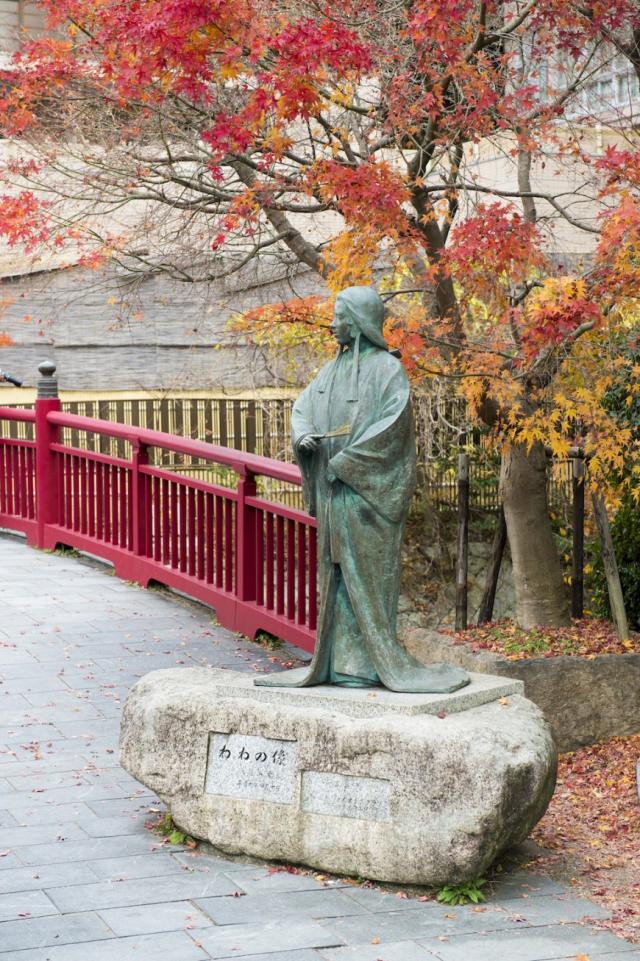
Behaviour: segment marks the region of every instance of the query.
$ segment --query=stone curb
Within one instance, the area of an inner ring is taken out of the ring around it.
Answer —
[[[640,654],[597,655],[593,657],[577,657],[563,656],[512,661],[501,655],[485,651],[473,652],[466,645],[454,643],[450,637],[420,628],[410,628],[404,634],[404,643],[414,655],[425,661],[447,661],[472,671],[521,679],[525,686],[525,696],[540,707],[552,728],[559,751],[566,752],[613,737],[640,733]]]

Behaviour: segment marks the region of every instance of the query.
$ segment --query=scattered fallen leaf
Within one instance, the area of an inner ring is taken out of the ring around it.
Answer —
[[[610,916],[597,922],[597,927],[607,929],[632,942],[640,942],[640,810],[636,782],[636,765],[640,756],[640,733],[627,737],[618,737],[560,756],[556,790],[546,814],[532,832],[532,839],[547,849],[546,859],[555,857],[561,865],[571,858],[573,876],[568,880],[575,892],[595,899],[606,908]]]
[[[510,660],[516,660],[540,657],[581,656],[591,660],[601,654],[624,654],[640,652],[640,633],[633,633],[628,641],[620,641],[614,626],[609,621],[592,618],[586,618],[573,621],[570,627],[554,628],[549,627],[526,630],[519,627],[512,621],[502,619],[455,633],[451,632],[455,644],[463,644],[475,652],[486,650],[501,654]]]

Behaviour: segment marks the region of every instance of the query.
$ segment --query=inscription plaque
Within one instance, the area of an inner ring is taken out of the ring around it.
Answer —
[[[302,777],[302,809],[311,813],[323,814],[368,820],[385,821],[390,820],[390,781],[382,779],[320,772],[304,771]]]
[[[205,793],[228,796],[243,799],[260,800],[286,804],[294,803],[298,746],[296,741],[245,735],[220,733],[210,733],[207,768],[205,782]]]

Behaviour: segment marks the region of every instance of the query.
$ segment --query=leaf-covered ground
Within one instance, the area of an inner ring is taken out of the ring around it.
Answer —
[[[561,756],[557,787],[547,812],[532,833],[533,839],[551,852],[550,856],[540,856],[541,865],[574,885],[578,891],[600,902],[612,912],[612,920],[597,923],[632,941],[640,942],[640,806],[636,777],[636,766],[640,759],[640,734],[617,738]]]
[[[454,643],[467,645],[474,651],[489,651],[501,654],[511,660],[516,660],[537,657],[552,657],[564,655],[593,657],[600,654],[640,653],[640,634],[632,633],[629,640],[620,641],[613,625],[606,620],[584,619],[573,621],[570,627],[560,628],[539,628],[524,630],[510,620],[495,621],[479,627],[471,627],[464,631],[452,634]]]

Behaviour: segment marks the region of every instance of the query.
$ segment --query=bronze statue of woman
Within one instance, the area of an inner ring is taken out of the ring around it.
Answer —
[[[415,441],[408,380],[400,360],[390,352],[383,336],[384,304],[376,291],[368,287],[350,287],[337,294],[331,329],[339,345],[337,356],[324,366],[294,404],[292,422],[294,456],[301,470],[306,508],[318,520],[318,576],[320,597],[317,646],[310,666],[254,679],[257,685],[279,687],[305,686],[327,683],[356,687],[381,685],[395,692],[451,693],[470,682],[462,668],[444,664],[424,665],[405,651],[396,638],[396,623],[404,526],[416,480]]]

